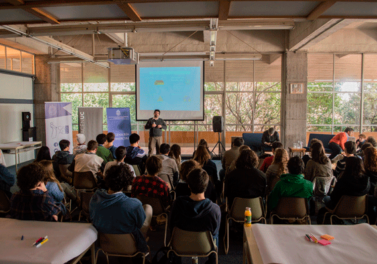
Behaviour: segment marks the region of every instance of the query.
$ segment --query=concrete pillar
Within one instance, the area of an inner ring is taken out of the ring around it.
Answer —
[[[281,112],[282,128],[281,126],[282,142],[286,149],[293,146],[293,143],[297,143],[299,141],[303,141],[306,145],[306,124],[307,102],[307,53],[300,53],[288,52],[283,55],[282,72],[282,91]],[[303,94],[290,94],[290,83],[304,83],[304,89]]]
[[[44,103],[52,101],[59,101],[59,70],[60,68],[58,64],[48,64],[49,55],[35,55],[35,71],[36,77],[34,83],[34,102],[35,110],[34,115],[35,121],[35,125],[37,128],[37,140],[42,141],[44,146],[46,144],[45,127],[45,118]]]

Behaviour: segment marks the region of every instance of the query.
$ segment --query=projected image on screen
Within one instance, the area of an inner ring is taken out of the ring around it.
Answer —
[[[146,120],[152,117],[154,109],[160,109],[162,118],[166,120],[203,120],[203,62],[164,62],[142,63],[138,65],[137,76],[137,120]]]

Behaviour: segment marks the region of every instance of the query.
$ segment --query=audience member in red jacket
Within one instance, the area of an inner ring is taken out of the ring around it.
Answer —
[[[337,156],[339,154],[341,154],[344,149],[344,145],[347,141],[349,137],[353,135],[353,129],[349,127],[347,127],[344,132],[339,133],[331,139],[329,143],[329,147],[332,151],[330,157],[329,156],[330,160],[331,160]]]

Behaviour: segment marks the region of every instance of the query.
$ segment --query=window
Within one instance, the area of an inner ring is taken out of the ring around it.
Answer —
[[[204,121],[183,121],[167,122],[168,127],[166,132],[163,132],[163,141],[180,144],[183,154],[192,154],[200,139],[206,139],[211,149],[218,142],[218,134],[213,132],[212,122],[213,116],[223,116],[225,121],[227,147],[229,148],[232,136],[240,136],[246,131],[255,131],[262,132],[271,126],[280,129],[281,74],[281,53],[272,55],[264,55],[260,61],[216,61],[214,66],[210,67],[209,62],[205,62],[204,98],[205,112]],[[60,65],[60,101],[73,102],[73,119],[74,129],[78,130],[77,106],[100,106],[104,108],[104,130],[106,130],[106,107],[130,107],[132,130],[141,136],[141,146],[147,150],[149,133],[143,129],[146,122],[137,122],[135,114],[135,65],[118,65],[110,64],[110,69],[102,68],[94,64],[65,63]]]
[[[377,55],[373,54],[308,54],[308,101],[307,124],[307,131],[312,132],[335,133],[342,131],[347,127],[351,127],[357,132],[362,132],[368,135],[377,136],[377,120],[375,117],[377,113],[377,104],[375,107],[375,102],[377,98],[377,67],[375,63]]]
[[[0,45],[0,69],[5,69],[7,70],[20,72],[30,74],[34,74],[34,55],[32,54],[15,49],[7,47]]]

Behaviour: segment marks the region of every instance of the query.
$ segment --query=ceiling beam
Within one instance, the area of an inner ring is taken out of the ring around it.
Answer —
[[[297,51],[302,49],[306,49],[305,50],[314,45],[343,28],[357,21],[352,19],[319,19],[321,20],[310,21],[297,23],[294,29],[290,31],[289,36],[289,42],[288,47],[289,51]]]
[[[25,8],[24,10],[28,12],[37,17],[38,17],[46,22],[53,24],[60,24],[60,23],[55,17],[48,13],[38,8]]]
[[[231,0],[222,0],[220,1],[219,2],[219,16],[218,14],[219,20],[227,20],[228,18],[229,12],[230,10]]]
[[[40,7],[63,6],[73,6],[94,5],[100,5],[113,4],[115,0],[53,0],[55,1],[47,0],[42,1],[31,1],[25,2],[24,7]],[[126,3],[148,3],[169,2],[186,2],[189,0],[121,0],[121,2]],[[12,4],[11,4],[1,4],[0,9],[15,9],[18,7]],[[375,0],[339,0],[339,2],[375,2]],[[318,0],[274,0],[277,1],[289,1],[296,2],[294,1],[307,2],[311,2],[313,1],[318,2]],[[212,1],[214,0],[192,0],[189,2],[203,2]],[[262,1],[260,0],[231,0],[234,1]],[[23,0],[6,0],[9,2],[19,2]]]
[[[124,36],[128,33],[106,33],[104,34],[117,44],[121,46],[126,46],[126,36]]]
[[[24,3],[24,1],[22,0],[5,0],[8,2],[13,5],[17,6],[25,4]]]
[[[324,12],[334,5],[337,1],[325,1],[321,3],[308,15],[307,20],[315,20],[321,16]]]
[[[139,15],[136,11],[131,5],[132,4],[120,2],[116,4],[118,5],[118,7],[133,21],[140,21],[142,20]]]

